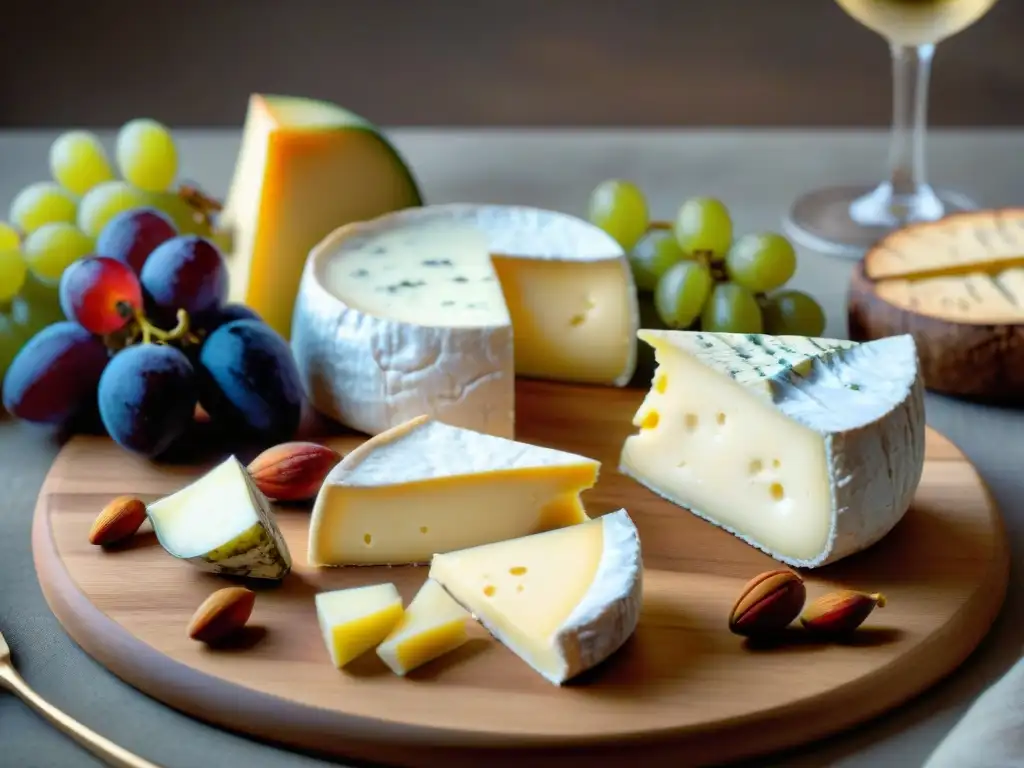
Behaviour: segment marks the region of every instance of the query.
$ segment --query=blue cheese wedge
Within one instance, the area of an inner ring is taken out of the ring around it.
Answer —
[[[637,335],[654,348],[658,366],[650,390],[633,420],[639,432],[625,440],[619,469],[662,496],[730,532],[781,561],[799,567],[820,567],[869,547],[889,532],[909,508],[923,471],[925,438],[923,387],[914,340],[908,334],[866,343],[798,337],[645,330]]]
[[[172,556],[188,561],[202,570],[223,575],[275,580],[283,579],[290,572],[292,561],[286,542],[279,529],[269,501],[255,485],[245,468],[234,456],[228,459],[185,488],[148,506],[147,513],[160,544]]]
[[[621,386],[627,384],[635,370],[638,306],[627,256],[613,238],[587,222],[565,214],[528,207],[454,204],[410,209],[337,229],[311,252],[300,288],[292,331],[292,347],[310,402],[321,412],[349,427],[375,435],[425,413],[453,425],[501,437],[514,437],[514,376]]]

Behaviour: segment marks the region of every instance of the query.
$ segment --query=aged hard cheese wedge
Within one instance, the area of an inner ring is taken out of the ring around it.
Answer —
[[[435,581],[428,579],[411,602],[400,621],[377,649],[377,654],[395,674],[403,676],[414,669],[456,649],[469,640],[466,625],[469,614]]]
[[[408,210],[340,228],[318,245],[308,260],[297,303],[292,343],[298,367],[313,406],[328,416],[361,431],[374,435],[424,413],[454,425],[504,437],[514,435],[514,375],[590,383],[625,385],[635,368],[636,296],[626,255],[610,236],[585,221],[560,213],[519,206],[441,205]]]
[[[147,512],[159,542],[171,555],[188,561],[203,570],[225,575],[281,580],[291,569],[291,559],[286,543],[278,527],[269,501],[256,487],[245,468],[235,457],[231,457],[182,490],[148,506]]]
[[[587,521],[580,498],[581,492],[595,485],[600,463],[578,455],[491,436],[447,425],[424,416],[372,438],[349,454],[328,475],[316,499],[310,524],[308,558],[313,565],[428,563],[432,555]]]
[[[430,578],[436,580],[494,636],[550,682],[559,685],[608,658],[633,634],[638,622],[642,599],[642,556],[637,530],[624,509],[581,524],[558,530],[435,556],[430,567]]]
[[[753,335],[643,330],[637,335],[654,347],[658,365],[652,387],[633,420],[641,431],[625,440],[620,469],[659,494],[732,533],[783,562],[802,567],[818,567],[868,547],[888,533],[908,509],[923,471],[925,432],[923,394],[913,338],[904,336],[858,345],[848,341]]]
[[[315,602],[318,619],[325,643],[335,666],[340,669],[380,643],[402,619],[403,610],[401,597],[393,583],[345,589],[316,594]]]
[[[295,97],[253,94],[250,99],[233,180],[218,225],[230,234],[233,245],[229,260],[231,300],[248,304],[285,338],[289,336],[295,298],[304,263],[312,247],[336,227],[421,203],[420,193],[411,173],[393,147],[373,125],[356,115],[333,104]]]
[[[947,394],[1003,400],[1024,400],[1024,208],[961,213],[939,221],[912,225],[887,236],[868,252],[852,278],[848,303],[850,338],[867,340],[909,333],[915,337],[924,381],[927,388]]]

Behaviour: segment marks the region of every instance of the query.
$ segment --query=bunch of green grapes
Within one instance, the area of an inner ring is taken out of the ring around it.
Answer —
[[[827,320],[820,305],[808,294],[793,289],[781,290],[796,272],[797,258],[792,243],[777,233],[746,234],[734,239],[732,218],[724,203],[709,197],[690,198],[682,204],[673,223],[651,222],[645,197],[636,185],[622,180],[608,180],[599,185],[590,196],[589,220],[613,236],[628,253],[640,298],[642,314],[649,318],[653,315],[667,328],[739,333],[767,333],[777,335],[821,336]]]
[[[51,179],[30,184],[21,190],[10,203],[7,222],[0,222],[0,383],[12,358],[35,333],[54,323],[65,319],[58,300],[58,284],[68,266],[95,252],[97,240],[105,225],[121,212],[141,208],[155,208],[168,216],[181,234],[212,235],[209,219],[198,216],[196,207],[174,187],[179,168],[178,151],[170,130],[152,119],[135,119],[122,126],[117,136],[113,162],[96,134],[78,129],[61,134],[50,147],[48,160]]]

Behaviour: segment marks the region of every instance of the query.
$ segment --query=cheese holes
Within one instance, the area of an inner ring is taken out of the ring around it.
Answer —
[[[586,322],[586,316],[583,314],[574,314],[570,320],[570,325],[574,327],[578,327],[582,325]]]
[[[778,459],[773,459],[772,464],[773,468],[778,469],[781,467],[781,461]]]
[[[516,566],[509,569],[509,573],[514,576],[521,576],[527,574],[527,568],[522,566]]]
[[[421,526],[419,529],[421,534],[427,534],[429,530],[427,526]]]
[[[492,597],[496,592],[496,587],[492,585],[486,585],[483,589],[483,594],[488,597]]]
[[[666,393],[667,387],[667,375],[663,374],[659,374],[656,378],[654,384],[654,388],[657,393],[662,394]]]
[[[718,412],[716,416],[716,420],[717,424],[721,426],[726,423],[726,414],[722,412]]]
[[[516,592],[522,592],[524,588],[522,584],[518,584],[516,587]]]
[[[641,424],[641,429],[653,429],[657,427],[660,418],[657,411],[651,411],[643,417]]]
[[[363,537],[364,544],[367,546],[372,546],[372,535],[369,533],[365,533]]]
[[[776,501],[780,501],[784,498],[785,494],[784,488],[781,484],[776,482],[771,484],[769,487],[769,491],[772,497]]]
[[[763,462],[759,459],[755,459],[750,462],[749,467],[749,472],[752,476],[758,474],[763,471],[764,467]]]
[[[687,413],[685,416],[684,421],[686,429],[692,431],[696,429],[699,423],[699,420],[697,414],[691,413]]]

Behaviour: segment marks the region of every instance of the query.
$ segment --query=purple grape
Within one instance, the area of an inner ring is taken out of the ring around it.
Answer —
[[[123,349],[111,360],[99,382],[98,391],[99,412],[104,426],[111,438],[126,449],[148,457],[155,457],[165,452],[185,432],[192,421],[197,401],[197,389],[195,372],[187,357],[177,349],[169,346],[146,343]]]
[[[236,320],[254,320],[262,322],[262,318],[253,309],[241,304],[228,304],[195,319],[194,327],[205,332],[207,336],[223,325]]]
[[[283,442],[292,438],[299,427],[303,394],[297,370],[287,342],[265,323],[253,320],[236,320],[221,326],[207,338],[200,351],[198,365],[201,404],[215,422],[230,426],[241,433],[253,434],[272,442]]]
[[[156,307],[171,315],[182,308],[192,316],[198,316],[212,312],[222,305],[227,295],[228,279],[226,263],[216,246],[210,241],[195,235],[175,237],[159,245],[150,255],[142,269],[140,277],[143,288]]]
[[[102,374],[109,361],[109,353],[101,340],[74,322],[62,321],[45,328],[28,341],[11,363],[3,382],[3,405],[15,418],[34,423],[64,426],[89,406],[95,404],[96,390]]]
[[[155,209],[145,208],[125,211],[112,218],[103,228],[96,242],[96,255],[112,258],[127,264],[134,270],[136,274],[140,274],[146,262],[155,249],[178,234],[172,222],[166,215]]]

